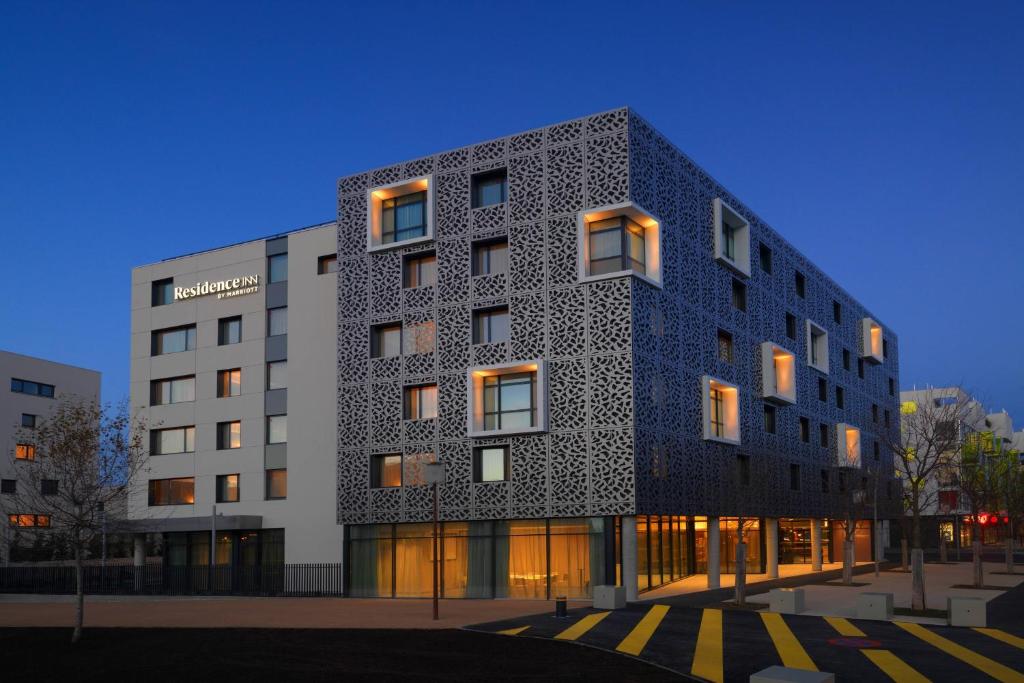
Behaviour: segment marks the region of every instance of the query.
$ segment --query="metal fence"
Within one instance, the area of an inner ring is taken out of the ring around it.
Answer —
[[[343,573],[341,563],[293,564],[258,566],[168,566],[156,565],[134,566],[127,565],[87,566],[82,569],[85,594],[131,595],[243,595],[266,596],[340,596],[343,592]],[[74,566],[0,566],[0,593],[74,594],[76,590],[76,570]]]

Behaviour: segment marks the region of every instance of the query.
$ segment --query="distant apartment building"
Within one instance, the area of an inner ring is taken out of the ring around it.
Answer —
[[[29,485],[27,468],[37,467],[38,461],[32,434],[38,424],[49,417],[57,401],[69,397],[92,401],[100,400],[100,372],[0,350],[0,375],[4,383],[0,392],[0,443],[3,447],[0,457],[0,508],[5,516],[0,555],[0,563],[17,557],[17,546],[37,544],[36,535],[52,529],[51,518],[46,509],[22,509],[17,498],[20,489]],[[56,490],[60,481],[37,478],[38,485]]]

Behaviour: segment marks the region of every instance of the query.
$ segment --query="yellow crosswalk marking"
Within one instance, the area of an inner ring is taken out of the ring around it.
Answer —
[[[781,659],[784,666],[804,670],[817,671],[818,669],[785,622],[781,614],[775,613],[759,613]]]
[[[989,658],[975,652],[931,631],[916,623],[896,621],[895,625],[920,639],[974,667],[994,678],[1005,683],[1024,683],[1024,675]]]
[[[975,628],[975,630],[986,635],[1020,649],[1024,649],[1024,638],[1021,638],[1001,630],[992,628]]]
[[[498,634],[503,635],[514,636],[519,634],[530,628],[528,624],[527,626],[513,628],[500,631],[497,632]]]
[[[866,637],[866,634],[847,619],[839,617],[823,617],[841,636],[856,637]]]
[[[636,656],[640,654],[669,610],[668,606],[655,604],[651,608],[634,628],[621,642],[616,649],[621,652]]]
[[[723,665],[722,620],[722,611],[718,609],[704,609],[702,615],[691,671],[694,675],[716,683],[723,683],[724,678]]]
[[[582,636],[611,613],[607,611],[587,615],[554,637],[554,639],[567,640],[575,640]]]
[[[930,683],[930,679],[925,677],[889,650],[875,649],[861,649],[862,653],[894,681],[898,683]]]

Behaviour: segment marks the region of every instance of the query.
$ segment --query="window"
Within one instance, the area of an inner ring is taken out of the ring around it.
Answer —
[[[409,256],[404,259],[404,288],[412,288],[436,285],[436,254],[432,253]]]
[[[401,355],[401,326],[397,324],[382,325],[374,326],[371,331],[371,356],[375,358],[393,357]]]
[[[830,490],[829,471],[824,469],[820,471],[821,477],[821,489],[823,493],[829,493]]]
[[[864,379],[865,373],[865,368],[863,359],[858,359],[858,376],[860,379]]]
[[[760,265],[763,272],[770,275],[772,271],[772,252],[770,248],[762,242],[759,247]]]
[[[402,338],[404,348],[403,352],[407,355],[430,353],[434,352],[436,339],[436,328],[434,320],[428,320],[407,324]]]
[[[17,480],[11,479],[2,479],[0,482],[0,494],[16,494],[17,488]]]
[[[230,503],[239,502],[240,498],[239,483],[239,474],[216,475],[216,503]]]
[[[54,385],[13,378],[11,380],[11,391],[15,393],[20,393],[50,398],[54,398],[55,390]]]
[[[845,395],[844,390],[841,386],[836,386],[835,391],[835,395],[836,407],[839,409],[845,409]]]
[[[818,392],[819,400],[823,402],[827,401],[827,381],[823,378],[818,378]]]
[[[870,362],[877,363],[882,363],[887,355],[886,346],[883,336],[883,329],[879,324],[870,318],[863,318],[861,322],[861,332],[862,342],[861,357]]]
[[[266,470],[265,493],[266,500],[274,500],[285,499],[287,496],[287,468]]]
[[[467,404],[469,436],[474,437],[486,436],[496,433],[514,433],[537,432],[546,430],[546,387],[543,363],[531,361],[468,369],[469,393]]]
[[[789,466],[790,482],[790,490],[796,491],[800,491],[800,466],[797,464],[792,464]]]
[[[725,265],[747,276],[750,276],[750,232],[749,223],[735,210],[719,198],[715,198],[713,206],[714,228],[714,258]]]
[[[474,449],[474,482],[487,482],[504,481],[508,479],[509,465],[509,446],[490,446],[488,447],[479,447]]]
[[[35,445],[29,444],[16,444],[15,454],[16,460],[34,461],[36,458],[36,449]]]
[[[764,405],[764,428],[766,433],[771,434],[776,434],[776,407],[769,405]]]
[[[888,379],[888,383],[889,395],[891,396],[895,396],[895,385],[893,377]]]
[[[287,389],[287,361],[274,361],[267,363],[267,390]]]
[[[837,301],[833,301],[833,319],[836,324],[841,324],[841,317],[842,319],[841,310],[841,304]]]
[[[849,371],[851,368],[851,355],[848,349],[843,349],[842,353],[843,363],[843,369]]]
[[[46,528],[51,527],[50,516],[41,514],[8,514],[9,526],[24,527],[29,528],[33,527],[42,528]]]
[[[287,415],[275,415],[267,417],[267,444],[276,444],[287,443]]]
[[[37,415],[31,414],[24,414],[24,412],[21,416],[21,426],[28,429],[35,429],[37,422]]]
[[[41,494],[45,496],[57,495],[59,491],[59,482],[55,479],[41,479]]]
[[[736,461],[737,467],[737,477],[739,485],[745,487],[750,485],[750,459],[748,455],[739,454]]]
[[[508,308],[503,308],[475,311],[473,317],[473,344],[479,344],[505,342],[509,341],[509,317]]]
[[[806,334],[808,353],[807,364],[812,367],[826,374],[829,372],[829,363],[828,334],[823,328],[807,319],[807,327]]]
[[[661,287],[660,238],[658,221],[632,203],[580,212],[578,219],[578,269],[580,281],[629,275],[634,275],[656,286]]]
[[[827,447],[829,439],[828,438],[828,426],[823,423],[819,425],[819,442],[821,447]]]
[[[737,386],[706,376],[702,378],[703,390],[703,409],[704,439],[736,444],[740,442],[738,391]]]
[[[268,269],[268,282],[271,283],[287,281],[288,277],[288,253],[277,254],[267,257]]]
[[[151,304],[153,307],[165,305],[173,303],[173,278],[168,278],[151,282]]]
[[[185,376],[151,381],[151,406],[165,405],[183,402],[191,402],[195,400],[195,376]]]
[[[473,244],[473,276],[492,275],[508,272],[508,244],[506,238],[501,240],[491,241]]]
[[[241,370],[237,368],[236,369],[222,370],[218,371],[217,376],[217,397],[226,397],[239,396],[241,393]]]
[[[336,254],[328,254],[330,255],[319,256],[317,262],[317,273],[320,275],[338,272],[338,263]]]
[[[194,350],[196,343],[196,325],[191,325],[153,331],[151,335],[152,345],[151,351],[154,356],[172,353]]]
[[[473,175],[471,180],[472,190],[472,208],[479,208],[504,203],[507,199],[507,172],[505,168]]]
[[[886,428],[890,427],[890,421],[891,417],[890,415],[890,411],[886,409],[885,411],[884,409],[884,424]]]
[[[370,189],[368,195],[369,224],[368,237],[368,250],[373,251],[410,241],[422,241],[433,237],[433,193],[430,176],[421,177]]]
[[[151,430],[150,435],[151,442],[150,449],[152,455],[158,455],[194,452],[195,448],[195,428],[192,426],[180,427]]]
[[[809,426],[809,419],[805,417],[799,417],[799,430],[800,438],[801,442],[806,443],[810,443]]]
[[[787,313],[786,316],[786,336],[791,339],[796,340],[797,336],[796,329],[796,318],[794,315]]]
[[[405,390],[404,412],[406,420],[415,420],[432,419],[437,417],[437,384],[408,387]]]
[[[806,294],[806,283],[804,275],[798,271],[795,271],[794,276],[795,291],[798,297],[805,298]]]
[[[734,358],[733,339],[732,334],[720,329],[718,331],[718,359],[723,362],[732,363]]]
[[[882,342],[883,351],[882,355],[883,359],[888,356],[888,341],[884,338]]]
[[[877,404],[873,404],[871,409],[872,413],[872,422],[877,423],[879,419],[879,408]]]
[[[241,425],[240,421],[231,421],[227,422],[219,422],[217,425],[217,450],[236,449],[241,447],[241,440],[240,435]]]
[[[241,327],[242,321],[240,316],[234,316],[236,317],[222,318],[218,320],[218,345],[236,344],[241,342]]]
[[[738,310],[746,312],[747,308],[747,293],[745,284],[736,279],[732,279],[732,306]]]
[[[845,424],[841,423],[836,426],[837,432],[837,450],[838,460],[837,465],[840,467],[855,467],[859,468],[861,465],[861,436],[858,428]]]
[[[287,334],[287,307],[268,308],[267,315],[267,336],[277,336]]]
[[[770,342],[763,342],[761,346],[762,374],[762,397],[775,402],[793,404],[796,400],[795,354]]]
[[[374,488],[389,488],[400,487],[402,484],[402,456],[399,454],[372,455],[371,468],[371,486]]]
[[[880,445],[878,441],[873,441],[873,456],[876,461],[880,460]]]
[[[149,481],[149,506],[194,504],[194,477],[185,477],[183,478],[155,479]]]

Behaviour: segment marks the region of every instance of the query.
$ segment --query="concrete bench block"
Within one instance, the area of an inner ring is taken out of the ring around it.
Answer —
[[[805,607],[804,594],[804,589],[800,588],[778,588],[769,591],[769,611],[778,613],[789,614],[798,614],[804,611]]]
[[[981,627],[987,626],[987,602],[980,598],[968,597],[947,597],[947,620],[950,626]]]
[[[835,675],[831,673],[796,669],[775,665],[762,670],[750,676],[749,683],[835,683]]]
[[[593,588],[593,607],[597,609],[603,609],[610,610],[621,609],[626,606],[626,600],[625,587],[601,585]]]
[[[856,601],[856,615],[858,619],[883,620],[891,620],[894,613],[894,595],[891,593],[876,593],[867,592],[858,594]]]

